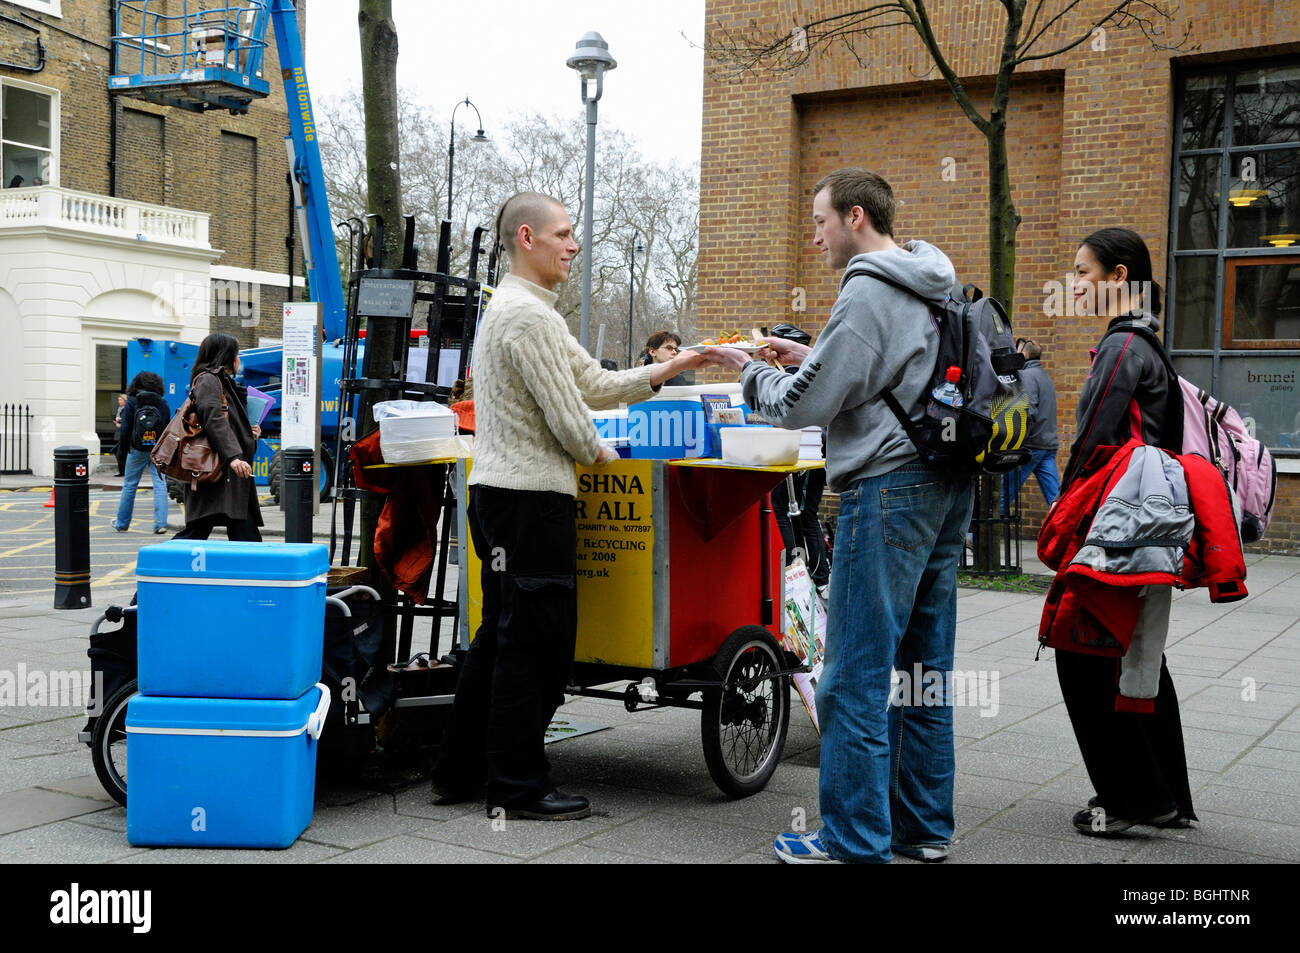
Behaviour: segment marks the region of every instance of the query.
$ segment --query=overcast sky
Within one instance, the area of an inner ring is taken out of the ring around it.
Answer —
[[[479,110],[488,136],[500,135],[507,119],[532,113],[569,118],[584,116],[578,74],[564,65],[580,36],[593,29],[604,37],[618,65],[606,78],[598,118],[637,138],[646,157],[660,160],[699,161],[703,58],[698,46],[703,38],[704,0],[656,0],[634,3],[623,0],[573,0],[561,4],[526,0],[392,0],[399,43],[398,86],[414,91],[420,102],[445,116],[467,95]],[[340,95],[361,85],[357,0],[309,0],[307,28],[308,77],[314,99]],[[455,116],[459,128],[475,129],[473,109],[462,106]]]

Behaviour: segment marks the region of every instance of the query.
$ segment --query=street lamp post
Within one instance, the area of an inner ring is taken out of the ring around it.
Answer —
[[[476,134],[470,141],[484,143],[488,141],[482,126],[481,116],[476,106],[467,97],[462,101],[457,103],[453,108],[451,119],[451,128],[449,141],[447,183],[447,213],[446,218],[450,221],[452,217],[452,198],[455,145],[455,113],[460,106],[467,105],[474,109],[479,122],[479,127]]]
[[[617,63],[610,53],[608,45],[598,32],[585,33],[577,42],[574,54],[565,62],[569,67],[578,71],[581,76],[582,101],[587,110],[587,136],[586,181],[583,232],[583,287],[580,332],[580,341],[584,349],[590,350],[589,343],[591,292],[595,149],[595,134],[597,122],[597,104],[603,92],[603,76],[606,71],[614,69]],[[594,83],[594,96],[590,87]]]
[[[630,258],[629,312],[628,353],[628,368],[633,367],[633,350],[634,336],[633,327],[635,284],[635,264],[637,255],[644,253],[644,247],[640,240],[639,232],[636,232],[632,246]]]

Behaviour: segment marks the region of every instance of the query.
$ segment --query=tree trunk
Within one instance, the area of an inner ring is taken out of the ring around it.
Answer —
[[[382,216],[384,224],[383,247],[374,249],[375,267],[400,267],[402,232],[396,70],[398,43],[389,0],[359,0],[359,18],[368,202],[368,212]],[[394,361],[400,358],[397,328],[392,320],[372,320],[367,323],[365,366],[373,377],[392,378]],[[360,531],[361,565],[372,567],[370,582],[387,602],[392,600],[396,592],[374,567],[373,548],[375,531],[382,506],[379,501],[368,498],[362,502]],[[356,434],[359,438],[377,429],[371,412],[374,403],[392,396],[380,390],[363,391]],[[387,625],[385,634],[391,639],[393,626]]]
[[[988,294],[1002,303],[1014,322],[1016,313],[1014,302],[1016,259],[1016,236],[1021,217],[1015,206],[1011,190],[1007,149],[1005,118],[996,114],[988,138],[989,188],[989,238],[990,270]]]

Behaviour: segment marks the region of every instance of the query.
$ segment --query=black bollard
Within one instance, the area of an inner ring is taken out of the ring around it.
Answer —
[[[311,543],[313,536],[312,526],[314,495],[317,491],[318,482],[313,463],[313,450],[309,448],[295,447],[282,450],[281,492],[282,508],[285,514],[285,541],[289,543]]]
[[[55,609],[83,609],[91,606],[89,536],[89,474],[88,451],[83,447],[67,446],[54,449],[55,541]]]

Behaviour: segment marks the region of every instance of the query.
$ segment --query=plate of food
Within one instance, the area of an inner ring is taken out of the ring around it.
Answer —
[[[762,342],[744,336],[737,332],[732,332],[731,334],[723,335],[716,339],[707,339],[698,344],[683,347],[682,350],[703,351],[706,347],[715,346],[730,347],[753,354],[767,346]]]

